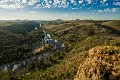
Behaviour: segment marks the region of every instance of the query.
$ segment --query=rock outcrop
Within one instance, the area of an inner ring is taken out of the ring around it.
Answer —
[[[90,51],[89,49],[89,55],[87,59],[85,60],[83,64],[80,64],[80,66],[78,70],[77,74],[74,80],[120,80],[120,47],[112,46],[98,46],[94,48],[93,47]]]

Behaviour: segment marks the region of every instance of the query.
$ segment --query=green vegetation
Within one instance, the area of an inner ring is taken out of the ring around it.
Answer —
[[[35,46],[39,46],[37,45],[39,44],[35,45],[38,41],[40,43],[42,40],[44,36],[41,28],[40,28],[37,30],[33,29],[36,27],[39,27],[39,24],[35,22],[0,22],[0,64],[11,63],[9,62],[17,61],[21,60],[27,57],[29,57],[33,55],[32,53],[28,55],[28,53],[32,52],[32,51]]]
[[[120,35],[118,27],[114,28],[113,26],[115,25],[110,26],[105,23],[112,22],[110,21],[92,21],[86,20],[68,21],[63,21],[59,20],[61,21],[52,21],[44,22],[44,24],[43,29],[52,35],[53,39],[59,40],[65,43],[65,48],[62,50],[52,50],[53,46],[43,50],[43,54],[45,51],[46,53],[49,52],[50,54],[44,58],[43,58],[40,60],[32,62],[25,68],[23,69],[18,70],[20,71],[15,72],[14,78],[22,80],[72,80],[74,79],[80,65],[84,63],[89,55],[88,52],[88,50],[96,46],[120,46],[119,44],[120,42]],[[33,30],[29,32],[25,35],[29,35],[29,37],[26,37],[28,40],[30,44],[34,42],[39,40],[38,36],[40,33]],[[114,53],[118,53],[118,50],[114,49],[113,48],[113,47],[101,47],[102,50],[103,48],[102,54],[113,55]],[[106,73],[109,73],[109,69],[108,72],[103,72],[103,76],[106,76]],[[112,25],[115,22],[115,24],[119,22],[119,21],[113,21]],[[114,80],[116,78],[111,77],[110,80]],[[34,48],[29,45],[29,46],[32,50]],[[103,71],[105,69],[101,67],[100,67]],[[106,58],[106,62],[108,59],[109,58]],[[105,64],[104,66],[106,66]],[[106,77],[105,79],[107,79]]]

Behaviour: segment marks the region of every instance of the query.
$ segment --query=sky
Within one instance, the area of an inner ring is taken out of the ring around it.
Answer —
[[[82,19],[80,20],[86,19],[103,20],[120,19],[120,0],[0,0],[0,20],[14,20],[18,19],[23,20],[27,19],[30,20],[53,20],[60,19],[67,20]]]

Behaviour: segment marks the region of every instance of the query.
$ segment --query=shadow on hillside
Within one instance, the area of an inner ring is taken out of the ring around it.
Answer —
[[[109,26],[99,24],[95,24],[103,28],[111,31],[113,35],[114,34],[120,35],[120,31]]]

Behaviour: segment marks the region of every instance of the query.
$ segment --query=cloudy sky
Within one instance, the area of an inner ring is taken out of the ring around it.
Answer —
[[[0,20],[11,20],[20,19],[25,20],[23,19],[36,20],[49,20],[62,19],[66,20],[77,19],[110,19],[120,19],[120,0],[0,0]]]

